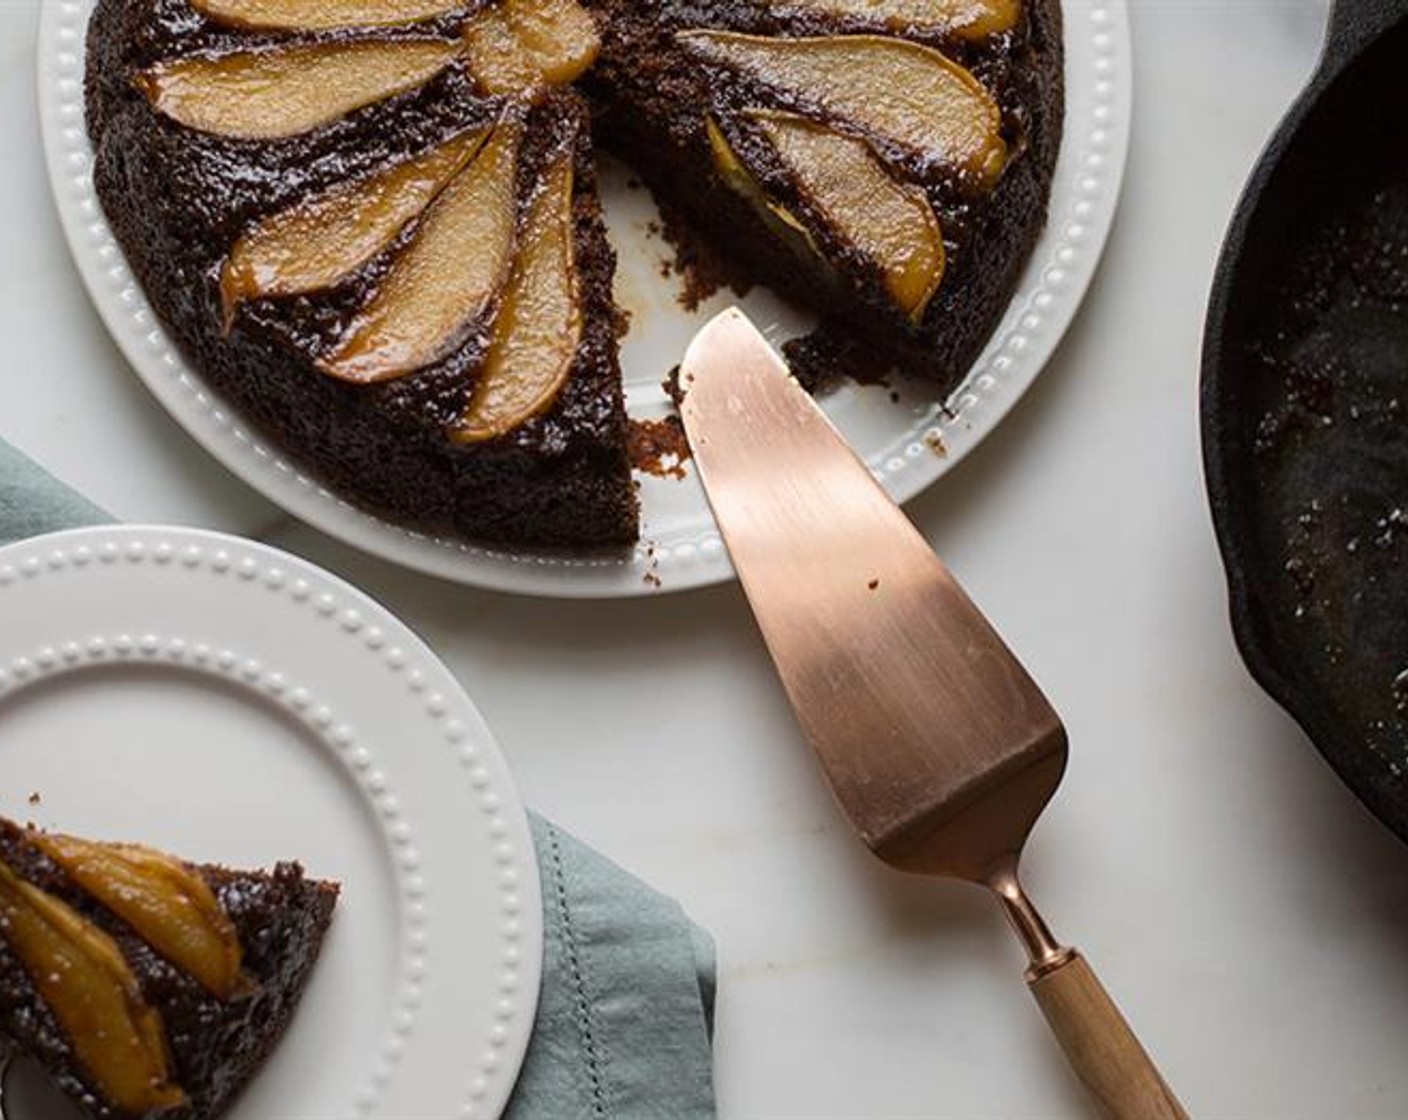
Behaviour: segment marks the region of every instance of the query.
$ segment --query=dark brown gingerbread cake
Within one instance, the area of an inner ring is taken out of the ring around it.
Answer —
[[[738,268],[821,314],[822,328],[788,353],[805,380],[899,369],[950,391],[1000,319],[1042,225],[1061,133],[1062,65],[1058,0],[405,0],[99,0],[89,31],[88,126],[96,147],[95,186],[116,234],[151,302],[199,370],[298,462],[346,498],[398,522],[486,542],[576,548],[627,545],[638,536],[611,288],[615,262],[596,199],[592,137],[625,158],[657,195]]]
[[[34,1057],[67,1096],[95,1120],[208,1120],[221,1114],[266,1060],[287,1026],[312,972],[337,899],[337,885],[307,879],[297,863],[280,864],[268,874],[186,864],[146,848],[96,843],[29,831],[0,819],[0,1051]]]

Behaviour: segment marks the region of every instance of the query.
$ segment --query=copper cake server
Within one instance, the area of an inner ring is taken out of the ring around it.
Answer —
[[[682,416],[713,510],[790,701],[841,805],[875,855],[905,871],[963,879],[993,890],[1030,956],[1027,983],[1074,1069],[1109,1115],[1123,1120],[1187,1116],[1084,958],[1056,940],[1019,883],[1018,866],[1025,839],[1063,777],[1068,741],[1061,720],[1029,675],[923,539],[741,311],[729,310],[708,324],[693,341],[681,368]]]

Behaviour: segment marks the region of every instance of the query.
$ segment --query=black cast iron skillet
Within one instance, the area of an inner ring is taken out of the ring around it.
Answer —
[[[1336,0],[1320,68],[1264,153],[1236,212],[1214,282],[1203,355],[1202,417],[1207,484],[1228,577],[1233,624],[1241,652],[1256,679],[1298,721],[1342,778],[1383,822],[1408,841],[1408,0]]]

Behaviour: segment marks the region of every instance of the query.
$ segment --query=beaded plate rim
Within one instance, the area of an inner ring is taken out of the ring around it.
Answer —
[[[103,216],[91,183],[92,151],[83,118],[84,35],[94,0],[58,0],[43,7],[37,48],[41,124],[51,185],[63,229],[86,286],[105,324],[141,380],[189,434],[237,476],[288,512],[345,543],[416,570],[485,589],[556,598],[622,598],[682,591],[729,581],[735,575],[702,493],[689,528],[653,534],[647,497],[640,545],[623,554],[599,555],[491,548],[410,529],[369,514],[327,488],[262,439],[184,360],[148,306]],[[873,473],[899,502],[909,501],[948,473],[996,427],[1033,383],[1069,327],[1094,276],[1117,209],[1130,132],[1132,80],[1127,0],[1063,0],[1066,55],[1066,135],[1056,173],[1048,225],[1002,322],[970,373],[949,399],[917,410],[896,406],[892,436],[864,456]]]
[[[485,974],[483,987],[497,994],[484,1038],[464,1039],[463,1086],[456,1100],[424,1103],[467,1120],[499,1115],[513,1088],[535,1021],[542,955],[541,891],[531,832],[505,760],[482,717],[446,667],[412,631],[366,594],[314,565],[267,545],[204,530],[143,526],[105,526],[54,533],[0,547],[0,607],[19,612],[24,595],[47,581],[122,580],[122,568],[155,571],[161,580],[207,579],[214,587],[264,589],[254,602],[276,604],[282,619],[289,611],[353,647],[366,673],[380,672],[430,726],[406,742],[436,741],[465,786],[456,796],[479,814],[465,814],[464,849],[455,851],[456,869],[477,876],[499,902],[492,977]],[[43,644],[34,648],[0,638],[0,710],[47,682],[94,670],[117,667],[194,674],[250,694],[259,703],[276,709],[303,728],[352,783],[376,824],[398,898],[398,974],[392,1003],[373,1064],[351,1102],[354,1117],[389,1117],[379,1106],[416,1034],[431,978],[430,959],[455,930],[437,930],[431,920],[445,885],[425,875],[421,831],[407,815],[396,777],[398,752],[406,743],[370,743],[327,702],[326,689],[311,689],[278,659],[287,656],[287,632],[267,650],[240,649],[213,633],[224,607],[211,598],[208,618],[150,619],[110,631],[106,619],[76,632],[46,632]],[[473,859],[476,846],[483,850],[478,872]]]

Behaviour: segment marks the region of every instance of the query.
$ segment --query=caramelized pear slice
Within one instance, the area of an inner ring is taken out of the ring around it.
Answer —
[[[227,333],[239,303],[253,299],[328,290],[360,269],[393,243],[408,223],[420,215],[481,147],[488,130],[470,129],[417,157],[369,178],[335,187],[327,193],[265,218],[236,242],[221,272],[221,292]]]
[[[192,7],[215,23],[244,30],[267,30],[307,32],[344,28],[380,27],[410,24],[446,15],[464,8],[467,0],[191,0]]]
[[[0,862],[0,933],[24,968],[45,1004],[49,1007],[93,1086],[110,1107],[125,1114],[144,1115],[186,1104],[186,1095],[174,1081],[164,1026],[159,1013],[144,1000],[138,980],[112,938],[59,899],[23,880],[8,866]]]
[[[581,337],[583,318],[575,263],[572,154],[570,150],[554,162],[530,208],[525,233],[496,321],[486,361],[464,417],[451,433],[458,442],[478,442],[503,436],[551,406],[569,376]]]
[[[761,129],[815,207],[838,235],[881,268],[887,290],[898,307],[913,320],[919,319],[941,283],[945,265],[945,246],[940,224],[923,192],[896,181],[865,143],[791,113],[751,111],[744,115]]]
[[[458,56],[459,44],[435,39],[326,43],[180,59],[158,64],[136,76],[136,82],[159,112],[194,130],[242,139],[275,140],[306,133],[370,104],[419,87],[448,66]]]
[[[990,95],[971,73],[933,48],[897,39],[867,35],[800,38],[770,38],[720,31],[700,30],[681,33],[678,38],[700,57],[748,75],[786,95],[868,133],[925,163],[935,163],[955,170],[980,187],[990,187],[1001,173],[1008,152],[1001,136],[1001,112]]]
[[[535,92],[543,83],[542,73],[528,56],[516,35],[503,4],[484,12],[468,23],[463,33],[466,62],[469,71],[482,91],[495,96],[511,96]]]
[[[424,214],[414,236],[395,259],[375,296],[359,313],[344,336],[318,364],[323,371],[339,379],[361,384],[391,380],[423,368],[455,351],[503,284],[512,256],[517,209],[516,185],[521,126],[511,122],[498,126],[471,163],[454,178]]]
[[[135,845],[106,844],[60,835],[33,835],[32,842],[99,903],[128,923],[154,950],[222,1001],[232,999],[244,990],[247,982],[241,970],[242,950],[235,928],[203,878],[184,864],[160,852]]]
[[[1010,30],[1017,25],[1021,10],[1020,0],[770,0],[770,7],[784,14],[813,14],[841,18],[857,18],[881,24],[894,31],[912,30],[937,34],[951,34],[966,41],[979,41]]]
[[[600,41],[591,15],[575,0],[506,0],[480,15],[466,26],[464,36],[469,69],[485,92],[496,95],[515,95],[531,93],[543,87],[571,83],[591,66],[599,53]]]
[[[504,0],[504,6],[515,35],[527,56],[549,85],[567,84],[577,79],[593,64],[600,50],[600,41],[592,15],[576,0]]]
[[[783,205],[769,197],[761,184],[739,157],[715,119],[706,118],[706,128],[716,168],[727,183],[758,210],[762,217],[801,254],[820,257],[820,251],[811,233],[800,219]]]

